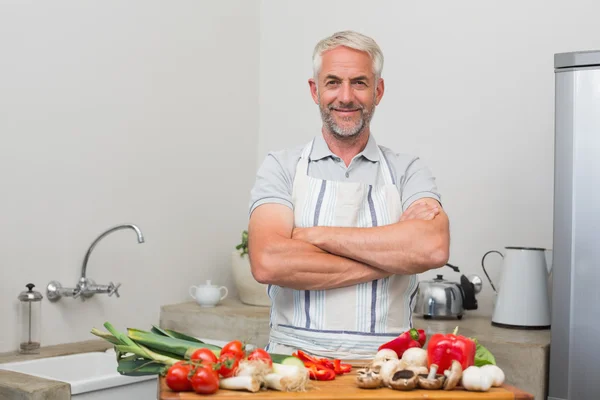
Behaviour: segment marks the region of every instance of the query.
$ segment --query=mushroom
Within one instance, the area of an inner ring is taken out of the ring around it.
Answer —
[[[441,389],[445,381],[445,376],[441,374],[437,374],[433,379],[429,379],[427,374],[418,374],[418,386],[423,389],[432,390],[436,390]]]
[[[398,360],[398,356],[397,354],[394,350],[388,349],[382,349],[377,352],[375,358],[374,356],[374,361],[386,361],[394,359]]]
[[[492,380],[492,386],[497,387],[501,386],[505,380],[505,375],[503,371],[496,365],[489,364],[480,367],[481,371],[487,375],[491,376]]]
[[[487,374],[478,367],[474,366],[469,366],[464,372],[462,378],[462,385],[466,390],[471,391],[479,391],[486,392],[491,388],[493,380],[491,376]]]
[[[450,368],[443,372],[446,377],[446,379],[443,386],[444,390],[453,390],[461,380],[463,374],[463,370],[460,362],[453,360]]]
[[[414,365],[410,366],[402,367],[401,369],[409,370],[413,372],[417,375],[421,375],[422,374],[427,375],[429,371],[426,366],[415,366]]]
[[[405,391],[415,389],[417,385],[418,380],[417,375],[413,372],[409,370],[397,370],[393,375],[389,383],[389,384],[392,389]]]
[[[385,362],[377,361],[379,362],[374,362],[371,368],[380,374],[382,380],[383,386],[390,386],[390,382],[394,374],[398,371],[403,369],[403,365],[401,361],[397,359],[393,359]]]
[[[408,366],[418,366],[427,367],[427,350],[417,347],[413,347],[406,350],[403,354],[401,360]]]
[[[358,388],[371,389],[379,388],[382,384],[381,375],[377,372],[369,368],[364,368],[357,371],[356,381]]]

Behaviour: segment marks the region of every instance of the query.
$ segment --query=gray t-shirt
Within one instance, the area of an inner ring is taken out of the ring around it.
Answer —
[[[380,158],[375,139],[371,134],[364,150],[355,156],[347,168],[343,160],[331,152],[322,135],[316,135],[309,158],[308,175],[314,178],[327,180],[347,182],[359,182],[371,185],[376,185],[379,168]],[[257,173],[255,184],[251,191],[250,208],[250,214],[259,206],[266,203],[276,203],[286,205],[293,210],[292,197],[292,192],[297,163],[306,144],[294,148],[270,152],[264,160]],[[379,146],[389,166],[393,182],[398,188],[404,212],[415,200],[427,197],[435,199],[441,203],[441,197],[436,186],[435,179],[430,171],[418,157],[394,152],[383,146]]]

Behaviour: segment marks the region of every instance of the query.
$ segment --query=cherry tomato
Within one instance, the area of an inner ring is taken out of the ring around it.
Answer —
[[[207,365],[211,365],[217,362],[218,360],[217,356],[210,350],[205,348],[201,348],[193,352],[190,358],[191,361],[200,361],[202,364]]]
[[[248,360],[260,360],[266,362],[271,367],[273,363],[271,358],[269,354],[265,350],[258,348],[254,350],[247,356]]]
[[[191,378],[191,384],[194,391],[198,394],[212,394],[218,391],[219,387],[219,377],[216,371],[215,371],[210,367],[197,367]]]
[[[172,390],[177,392],[182,391],[192,391],[192,385],[188,377],[191,371],[191,365],[179,362],[172,365],[168,370],[166,377],[166,383],[168,387]]]
[[[241,341],[237,340],[235,340],[226,344],[221,350],[220,355],[224,354],[231,353],[240,358],[244,358],[245,350],[245,348]]]
[[[237,370],[239,363],[241,359],[233,354],[231,353],[220,354],[219,360],[220,366],[218,371],[220,375],[225,378],[233,376]]]

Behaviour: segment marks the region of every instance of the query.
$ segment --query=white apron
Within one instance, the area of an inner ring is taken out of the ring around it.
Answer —
[[[336,289],[324,290],[296,290],[269,284],[268,293],[272,303],[270,318],[270,337],[266,350],[274,353],[289,354],[298,349],[323,357],[343,359],[372,359],[379,346],[412,327],[412,311],[418,284],[416,275],[393,275],[387,278]],[[296,227],[330,226],[341,227],[374,227],[398,222],[402,213],[401,200],[386,160],[379,148],[380,166],[375,186],[352,182],[341,182],[316,179],[308,176],[308,161],[313,141],[305,146],[296,168],[292,197]]]

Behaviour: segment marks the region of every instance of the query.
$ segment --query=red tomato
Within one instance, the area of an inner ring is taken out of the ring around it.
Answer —
[[[225,378],[233,376],[237,370],[239,363],[241,359],[233,354],[231,353],[220,354],[219,360],[220,366],[218,373]]]
[[[271,358],[269,354],[265,350],[258,348],[254,350],[247,356],[248,360],[261,360],[265,362],[271,367],[273,363]]]
[[[169,388],[174,391],[192,391],[192,385],[189,379],[188,380],[188,375],[191,371],[191,367],[189,364],[185,364],[180,361],[169,368],[166,376],[166,383]]]
[[[190,360],[195,361],[200,361],[202,364],[207,365],[211,365],[217,362],[218,360],[216,356],[211,350],[205,348],[201,348],[197,350],[191,355]]]
[[[245,348],[241,341],[237,340],[235,340],[226,344],[221,350],[220,354],[233,353],[236,357],[240,358],[244,358],[244,352]]]
[[[195,371],[191,378],[191,384],[195,393],[200,394],[212,394],[218,391],[219,387],[219,377],[216,371],[215,371],[210,367],[198,367]]]

